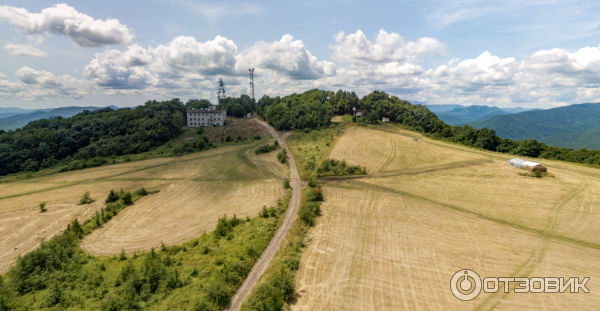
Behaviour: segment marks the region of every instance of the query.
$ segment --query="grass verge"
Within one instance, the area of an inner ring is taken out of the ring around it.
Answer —
[[[270,311],[284,310],[289,303],[293,303],[297,296],[295,289],[295,277],[300,265],[300,260],[302,252],[305,248],[305,241],[311,227],[314,226],[316,217],[320,216],[320,202],[323,201],[323,194],[320,187],[316,186],[303,189],[301,206],[297,217],[280,248],[267,269],[264,273],[248,298],[242,306],[241,310],[246,311],[272,310]]]

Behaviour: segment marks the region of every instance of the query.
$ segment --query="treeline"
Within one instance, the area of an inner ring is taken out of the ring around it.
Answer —
[[[315,89],[299,94],[294,94],[284,97],[271,98],[265,95],[259,100],[257,110],[260,115],[278,130],[292,129],[316,128],[329,125],[332,116],[352,113],[353,106],[363,111],[363,120],[372,123],[379,122],[384,117],[390,118],[390,122],[399,123],[412,130],[419,132],[436,139],[449,141],[472,147],[522,156],[589,164],[600,165],[600,150],[562,148],[547,145],[534,139],[515,141],[500,137],[492,130],[485,128],[477,130],[470,126],[450,126],[442,121],[424,105],[413,105],[409,102],[381,91],[374,91],[360,99],[353,93],[342,91],[334,92]]]
[[[247,115],[247,113],[251,113],[255,111],[256,107],[255,100],[249,97],[248,95],[243,94],[239,97],[229,97],[221,99],[220,103],[217,108],[220,109],[227,110],[227,116],[234,116],[238,118],[241,118]]]

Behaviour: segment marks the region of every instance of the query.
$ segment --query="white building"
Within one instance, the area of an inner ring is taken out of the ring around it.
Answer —
[[[195,109],[187,110],[187,127],[198,127],[202,126],[206,127],[211,126],[223,126],[226,124],[227,112],[226,110],[216,110],[216,106],[212,106],[211,108],[207,109]]]

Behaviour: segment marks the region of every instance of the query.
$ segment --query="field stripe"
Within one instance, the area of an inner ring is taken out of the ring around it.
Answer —
[[[461,168],[492,163],[494,162],[493,160],[483,159],[479,159],[477,160],[471,160],[454,162],[446,164],[427,167],[418,169],[402,170],[392,170],[379,173],[363,175],[335,176],[327,177],[323,177],[319,180],[328,181],[337,181],[353,179],[372,178],[386,178],[396,176],[413,175],[424,174],[434,172]]]
[[[474,216],[497,223],[503,225],[518,229],[555,240],[561,241],[567,243],[594,249],[600,250],[600,245],[598,244],[579,240],[559,235],[555,235],[554,232],[548,232],[545,230],[536,229],[510,222],[501,219],[495,218],[485,214],[474,212],[465,208],[445,203],[440,202],[416,195],[405,191],[388,188],[383,186],[373,185],[368,183],[352,180],[345,180],[340,182],[351,184],[362,187],[376,189],[386,192],[390,192],[433,203],[453,210]]]

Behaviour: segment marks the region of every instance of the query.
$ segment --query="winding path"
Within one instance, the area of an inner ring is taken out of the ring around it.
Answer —
[[[301,190],[304,185],[299,176],[295,161],[292,154],[285,144],[286,135],[279,136],[273,128],[266,123],[261,121],[257,121],[268,129],[271,134],[275,137],[282,148],[286,150],[288,159],[290,166],[290,183],[292,191],[289,206],[283,222],[267,247],[261,255],[240,287],[229,303],[225,310],[232,310],[236,311],[240,310],[242,304],[249,295],[261,276],[267,268],[282,244],[297,215],[301,200]]]

